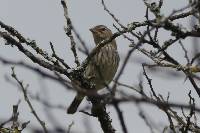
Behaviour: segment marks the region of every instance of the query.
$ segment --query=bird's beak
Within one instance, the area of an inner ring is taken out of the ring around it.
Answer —
[[[88,29],[93,33],[95,33],[94,29],[92,28]]]

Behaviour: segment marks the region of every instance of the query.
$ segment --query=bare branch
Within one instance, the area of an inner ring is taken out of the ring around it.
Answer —
[[[80,66],[80,63],[77,55],[76,48],[76,44],[74,38],[72,34],[72,27],[73,29],[71,19],[69,18],[67,4],[66,5],[66,0],[61,0],[61,3],[63,7],[64,11],[64,15],[67,23],[67,27],[65,29],[66,35],[70,38],[71,44],[71,49],[74,55],[75,61],[75,63],[78,65],[76,66]]]
[[[31,111],[31,112],[35,117],[42,127],[45,133],[48,133],[47,129],[44,122],[42,121],[36,112],[32,105],[32,104],[29,99],[27,95],[27,87],[29,86],[25,87],[24,88],[23,82],[19,80],[15,73],[14,68],[13,66],[12,71],[12,77],[17,81],[21,88],[24,96],[24,98],[28,105]]]

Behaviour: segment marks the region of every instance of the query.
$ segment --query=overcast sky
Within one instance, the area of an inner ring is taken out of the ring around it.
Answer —
[[[36,41],[40,47],[50,52],[49,42],[51,41],[54,45],[57,53],[70,65],[74,67],[74,62],[69,41],[66,37],[63,29],[65,22],[63,14],[63,10],[59,0],[0,0],[0,20],[7,24],[12,26],[22,33],[26,37]],[[114,31],[116,31],[112,26],[114,22],[112,18],[104,11],[100,0],[69,0],[68,4],[69,8],[69,14],[72,20],[73,25],[86,43],[88,47],[93,48],[94,44],[89,28],[99,24],[106,25]],[[43,97],[55,104],[62,104],[67,107],[76,93],[67,91],[59,85],[57,83],[40,78],[32,72],[20,67],[16,67],[16,72],[19,78],[30,85],[29,90],[33,94],[40,92]],[[10,67],[6,67],[0,64],[0,118],[10,118],[12,111],[12,105],[17,103],[20,98],[22,101],[19,108],[20,114],[20,120],[25,121],[31,120],[31,125],[40,127],[38,123],[32,115],[27,105],[23,100],[23,95],[18,91],[16,87],[6,82],[4,76],[6,75],[10,76],[11,71]],[[120,20],[125,25],[131,22],[144,20],[145,8],[142,0],[105,0],[108,7]],[[171,80],[162,72],[154,74],[153,84],[157,91],[167,97],[167,92],[171,92],[171,100],[180,101],[185,100],[190,87],[191,87],[190,83],[184,82],[184,78],[179,78]],[[86,133],[84,122],[86,123],[86,118],[92,126],[95,133],[101,133],[102,131],[96,118],[89,117],[81,113],[77,113],[74,115],[67,115],[65,110],[53,110],[52,113],[54,113],[57,119],[59,124],[66,128],[73,120],[75,124],[72,128],[72,130],[82,133]],[[147,133],[149,130],[144,121],[139,117],[137,108],[135,104],[122,104],[121,108],[124,113],[127,126],[130,133],[136,132]],[[127,84],[134,85],[138,85],[138,76],[141,71],[141,66],[138,62],[139,53],[135,52],[132,57],[131,62],[127,67],[126,70],[120,80]],[[22,60],[31,64],[30,60],[29,60],[14,47],[7,46],[3,45],[3,41],[1,38],[0,43],[0,56],[15,60]],[[156,123],[163,125],[167,124],[167,117],[156,108],[149,107],[147,104],[141,107],[148,106],[148,110],[145,110]],[[165,0],[162,12],[167,15],[174,9],[178,9],[187,4],[187,0]],[[122,61],[124,56],[127,53],[129,42],[124,40],[121,36],[117,40],[120,56]],[[47,121],[47,128],[52,126],[42,107],[39,102],[34,102],[34,106],[40,117],[45,121]],[[114,128],[117,129],[117,133],[121,133],[121,129],[118,118],[114,109],[112,107],[108,109],[114,125]],[[177,49],[178,50],[170,51],[170,54],[175,55],[180,61],[184,63],[183,56],[183,52]],[[79,52],[80,59],[82,60],[86,57]],[[162,34],[160,37],[164,39],[166,34]],[[142,56],[140,62],[146,59]],[[185,43],[191,43],[189,39]],[[84,101],[86,105],[89,102]],[[183,23],[187,27],[187,23]],[[77,42],[79,46],[81,45]]]

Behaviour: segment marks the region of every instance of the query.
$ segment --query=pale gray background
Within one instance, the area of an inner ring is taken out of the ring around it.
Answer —
[[[50,52],[49,41],[52,41],[58,54],[65,59],[66,62],[72,66],[74,63],[69,41],[66,37],[63,29],[65,22],[63,14],[63,10],[59,0],[0,0],[0,20],[5,23],[14,27],[26,37],[35,40],[40,47]],[[109,26],[113,31],[117,31],[111,26],[114,22],[112,18],[104,11],[100,0],[69,0],[68,4],[69,8],[69,13],[72,20],[73,24],[80,35],[90,48],[94,47],[92,36],[88,29],[98,24],[103,24]],[[30,84],[29,91],[34,94],[38,92],[52,103],[61,104],[68,106],[75,94],[74,92],[67,91],[55,82],[45,80],[40,78],[31,72],[23,68],[16,67],[16,72],[19,78],[22,79],[26,83]],[[10,75],[11,71],[10,67],[6,67],[0,64],[0,119],[11,117],[12,105],[17,103],[20,98],[22,101],[19,107],[21,121],[31,120],[31,126],[40,126],[31,113],[27,105],[23,100],[23,95],[12,85],[5,82],[4,75]],[[187,80],[185,83],[183,77],[170,80],[171,77],[166,76],[164,72],[159,72],[154,74],[153,81],[154,88],[160,93],[167,97],[167,92],[171,92],[170,100],[182,102],[187,98],[187,94],[190,89],[191,85]],[[144,20],[145,8],[142,0],[105,0],[108,7],[120,20],[125,25],[133,21],[140,21]],[[74,115],[66,115],[65,110],[52,110],[58,120],[58,125],[61,125],[67,129],[67,127],[73,120],[75,123],[71,130],[82,133],[86,132],[84,122],[92,125],[91,133],[102,133],[100,126],[96,118],[89,117],[81,113],[77,113]],[[124,104],[120,106],[124,114],[127,126],[130,133],[137,132],[144,133],[148,133],[149,130],[144,121],[139,117],[137,108],[135,104]],[[131,85],[138,85],[138,76],[141,71],[141,66],[138,62],[138,57],[140,57],[140,62],[144,61],[146,58],[137,52],[135,52],[132,57],[131,64],[130,62],[120,80]],[[0,56],[15,60],[22,60],[30,63],[30,60],[28,59],[15,48],[3,45],[3,41],[1,38],[0,43]],[[144,105],[144,110],[149,113],[149,116],[158,124],[164,125],[168,124],[166,115],[157,109],[158,108],[149,107],[149,105]],[[187,4],[187,0],[165,0],[162,12],[167,15],[174,9],[178,9]],[[120,36],[117,41],[121,58],[122,61],[125,54],[126,55],[129,43]],[[49,120],[39,102],[34,102],[34,106],[40,117],[43,120],[47,122],[47,128],[51,128],[53,126],[47,121]],[[122,132],[117,115],[114,109],[111,106],[109,109],[111,118],[113,119],[113,124],[118,133]],[[178,47],[171,47],[175,49],[169,52],[174,55],[182,63],[186,63],[183,58],[184,54],[182,50]],[[187,39],[184,43],[189,44],[185,47],[190,47],[191,40]],[[162,34],[159,38],[166,39],[166,34]],[[82,61],[85,57],[79,52],[78,54],[81,58]],[[190,24],[184,23],[184,26],[188,26]],[[197,95],[192,91],[195,97]],[[148,87],[146,89],[148,92]]]

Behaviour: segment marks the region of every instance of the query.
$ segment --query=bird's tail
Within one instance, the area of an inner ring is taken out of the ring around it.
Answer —
[[[74,114],[77,110],[80,104],[84,98],[84,95],[79,93],[78,92],[71,104],[67,110],[67,113],[70,114]]]

